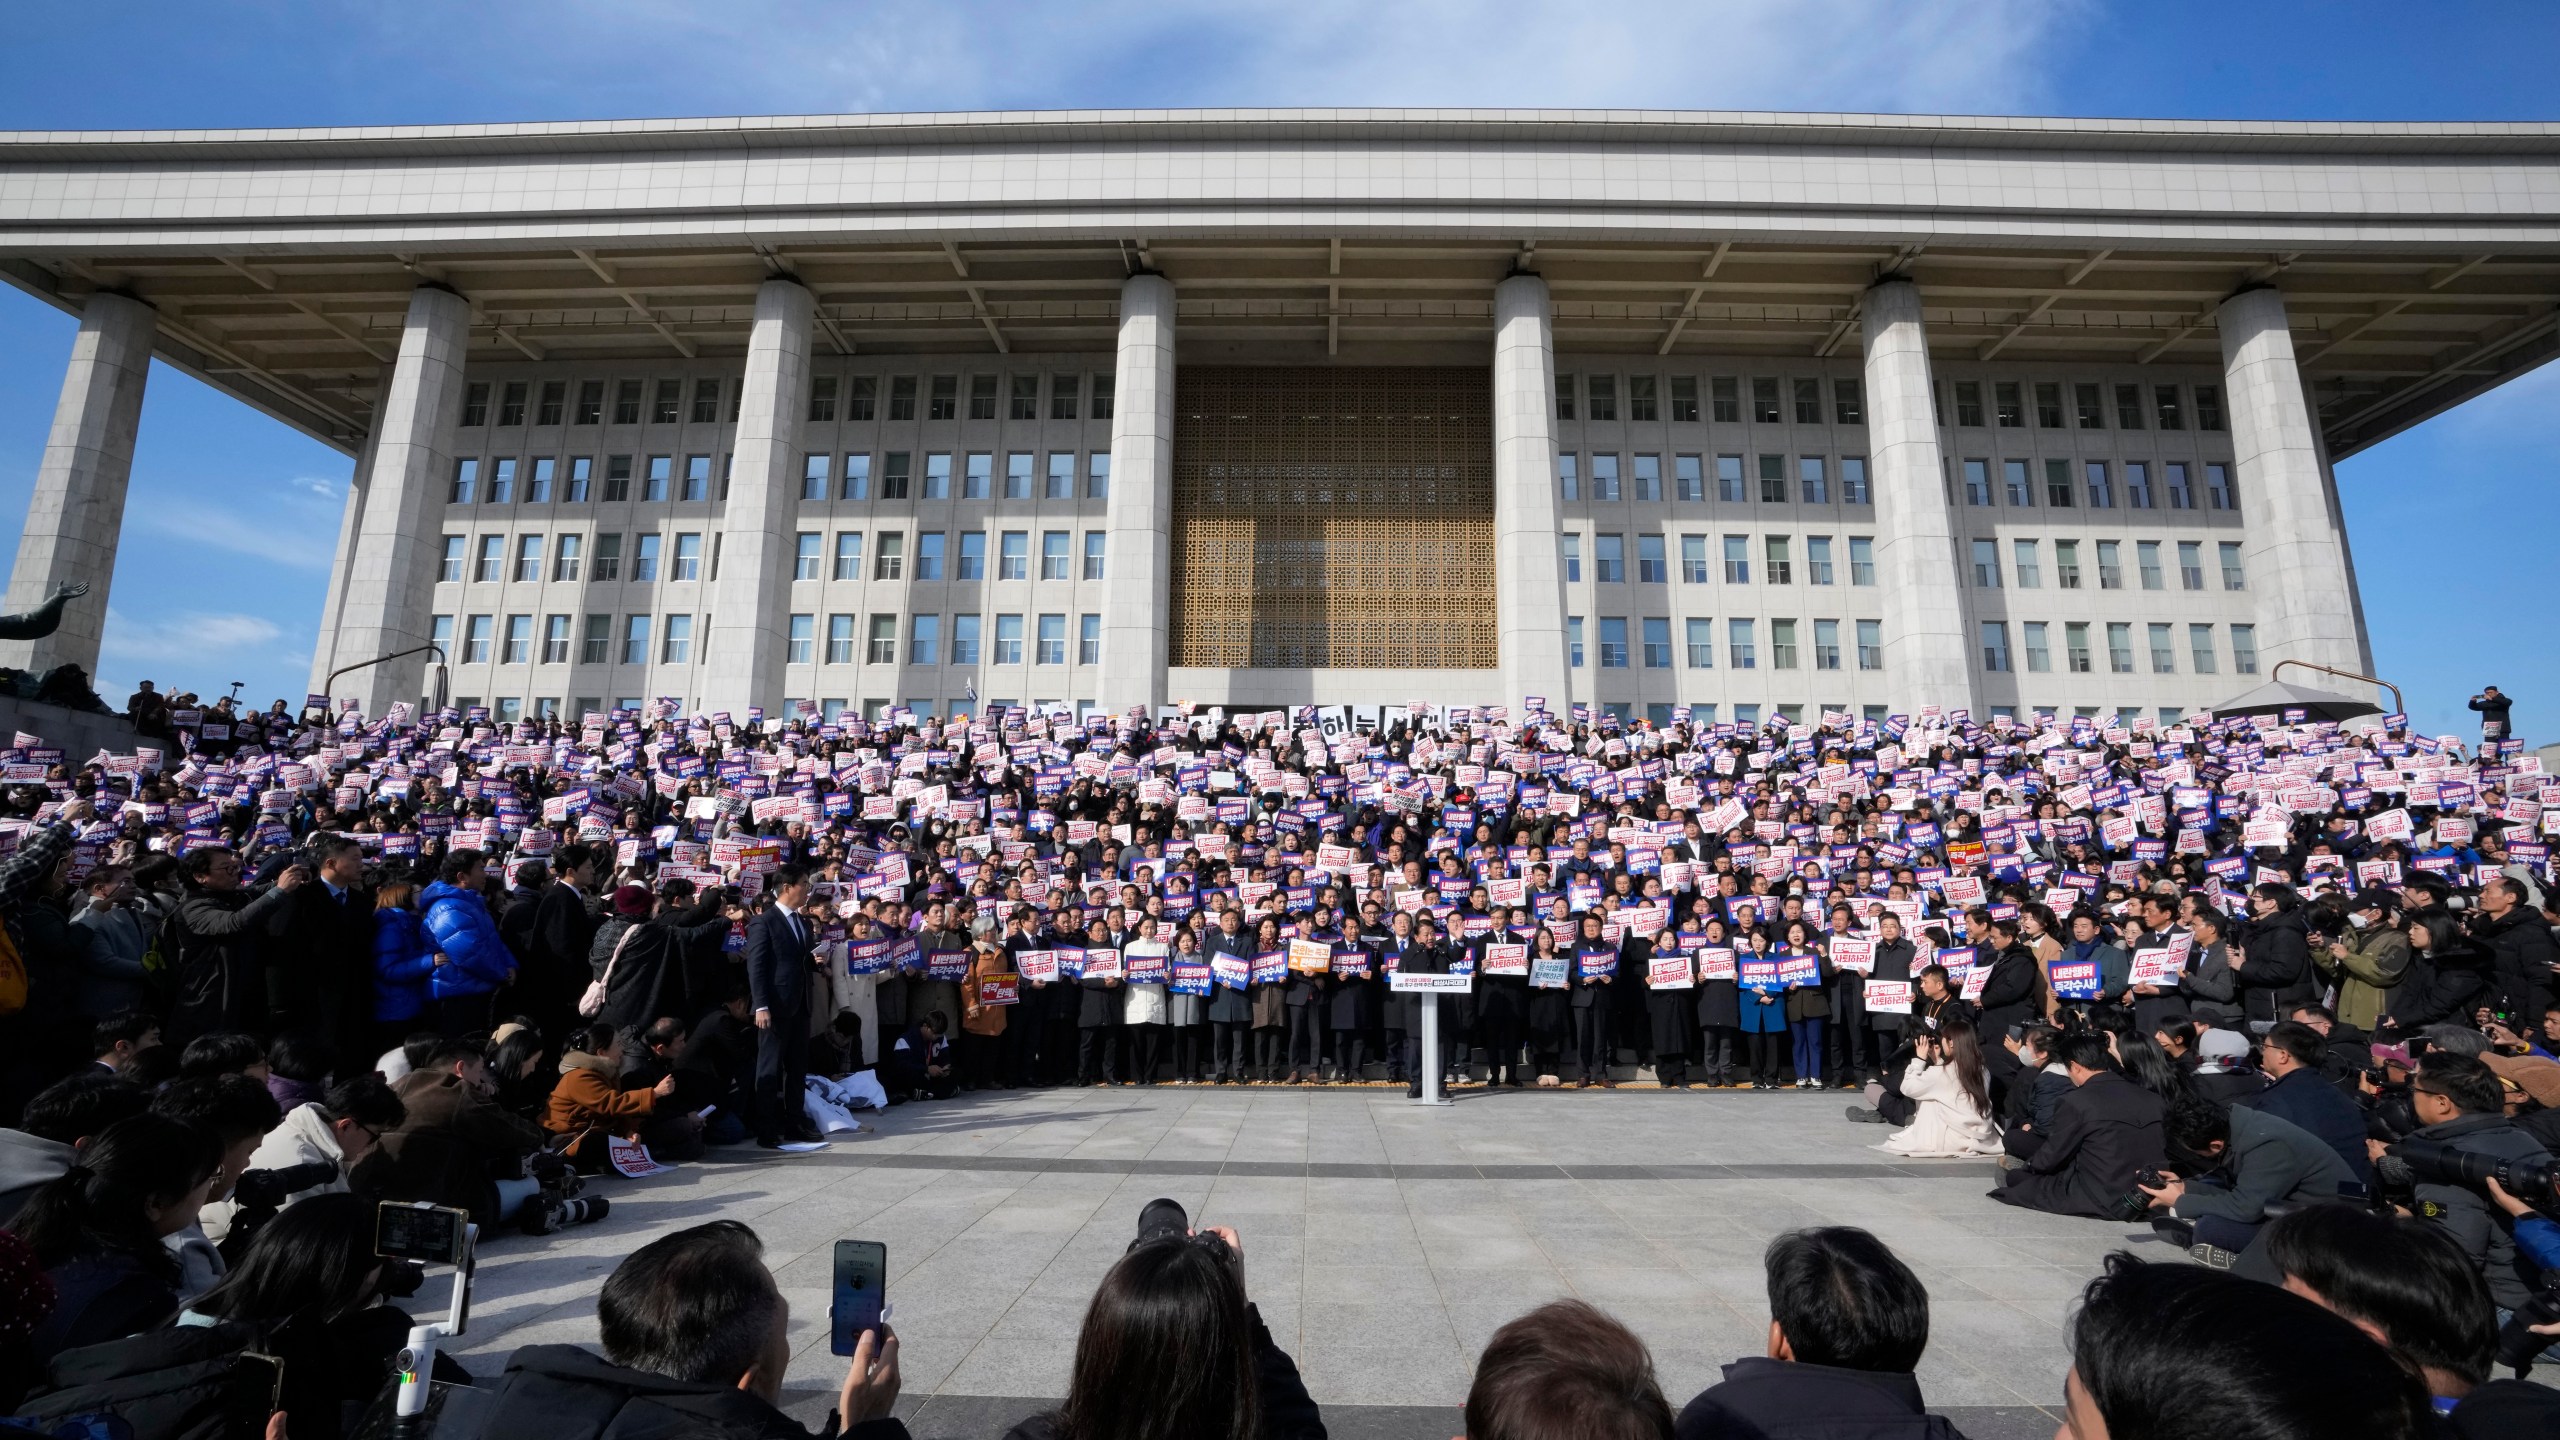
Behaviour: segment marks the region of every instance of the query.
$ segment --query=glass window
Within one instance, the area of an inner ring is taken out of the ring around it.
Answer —
[[[957,418],[958,393],[958,376],[939,375],[930,377],[926,416],[927,420],[951,420]]]
[[[1736,618],[1728,620],[1728,662],[1731,669],[1756,669],[1756,652],[1753,620]]]
[[[1829,500],[1829,489],[1825,459],[1820,456],[1801,456],[1798,461],[1799,481],[1799,494],[1802,501],[1809,504],[1827,504]]]
[[[2211,624],[2189,624],[2191,660],[2193,673],[2204,675],[2217,673],[2217,664],[2214,628]]]
[[[586,503],[590,498],[593,465],[592,457],[571,457],[568,462],[569,469],[563,489],[562,499],[568,503]]]
[[[2048,623],[2040,621],[2022,622],[2022,636],[2026,665],[2029,673],[2045,673],[2050,671],[2050,659],[2048,641]]]
[[[702,543],[699,533],[680,533],[676,535],[669,578],[676,581],[699,580]]]
[[[1838,621],[1830,619],[1816,619],[1813,623],[1815,669],[1836,671],[1843,668]]]
[[[1792,582],[1791,548],[1789,536],[1764,536],[1764,546],[1766,566],[1766,581],[1770,584],[1788,584]]]
[[[1111,457],[1108,452],[1097,452],[1088,456],[1085,498],[1095,500],[1106,499],[1108,495],[1111,465]]]
[[[2255,674],[2258,670],[2258,656],[2255,644],[2253,624],[2232,624],[2230,630],[2234,672],[2241,674]]]
[[[1038,399],[1039,389],[1039,376],[1034,374],[1016,374],[1010,377],[1009,390],[1009,418],[1013,420],[1036,420],[1039,415]]]
[[[583,618],[579,660],[583,664],[601,664],[608,662],[611,645],[611,615],[589,613]]]
[[[629,500],[633,473],[633,457],[626,455],[615,455],[606,457],[606,470],[602,499],[609,504]]]
[[[1976,539],[1972,541],[1974,581],[1978,588],[1996,589],[2001,587],[2001,572],[1996,540]]]
[[[649,658],[650,617],[646,615],[628,615],[626,619],[621,663],[631,665],[646,665]]]
[[[1851,537],[1848,542],[1851,585],[1872,587],[1877,583],[1872,537]]]
[[[2120,558],[2120,542],[2102,539],[2096,543],[2100,590],[2120,589],[2122,585]]]
[[[1042,665],[1062,665],[1066,663],[1066,617],[1062,614],[1041,614],[1037,619],[1035,663]]]
[[[1668,669],[1672,662],[1669,618],[1645,618],[1641,623],[1642,661],[1646,669]]]
[[[1881,670],[1883,666],[1881,638],[1881,622],[1877,620],[1858,620],[1856,624],[1856,640],[1858,656],[1858,668],[1863,671]]]
[[[1791,385],[1794,423],[1801,425],[1819,425],[1823,423],[1822,410],[1821,381],[1815,378],[1796,378]]]
[[[507,504],[513,502],[514,482],[519,462],[511,458],[501,458],[492,461],[486,499],[487,504]]]
[[[829,498],[831,457],[827,454],[809,454],[804,456],[804,464],[800,498],[805,502],[820,502]]]
[[[661,661],[667,664],[690,664],[693,616],[686,614],[669,614],[663,618],[662,630]]]
[[[1088,419],[1109,421],[1114,415],[1114,397],[1116,377],[1109,374],[1098,374],[1092,377],[1091,400]]]
[[[2006,624],[2002,622],[1981,622],[1980,633],[1984,671],[1994,673],[2007,672],[2012,668]]]
[[[1616,407],[1615,376],[1595,373],[1586,378],[1587,418],[1593,421],[1611,421],[1617,418]]]
[[[1628,381],[1629,419],[1633,421],[1654,421],[1658,419],[1657,392],[1657,378],[1650,375],[1630,375]]]
[[[1567,616],[1566,627],[1569,668],[1581,668],[1585,665],[1584,620],[1579,616]]]
[[[2016,382],[1996,382],[1993,387],[1993,406],[1995,423],[2002,428],[2023,428],[2025,421],[2022,386]]]
[[[1581,491],[1577,456],[1569,452],[1558,454],[1557,464],[1561,498],[1567,502],[1581,499]]]
[[[2228,591],[2238,591],[2246,588],[2241,544],[2237,542],[2219,542],[2218,549],[2221,575],[2224,588]]]
[[[1843,504],[1868,506],[1872,501],[1868,478],[1866,457],[1861,456],[1843,456],[1839,461]]]
[[[620,425],[635,425],[640,422],[644,383],[638,380],[618,381],[616,387],[613,423]]]
[[[1701,584],[1710,580],[1705,536],[1684,534],[1681,538],[1682,576],[1684,583]]]
[[[1670,379],[1671,417],[1674,423],[1693,423],[1699,421],[1701,417],[1697,379],[1693,376],[1677,376]]]
[[[2076,504],[2068,460],[2048,459],[2043,462],[2047,505],[2057,508],[2071,508]]]
[[[814,614],[790,614],[788,618],[786,660],[787,664],[808,664],[814,661],[815,641]]]
[[[2108,464],[2102,460],[2084,461],[2084,475],[2090,508],[2113,508],[2115,502]]]
[[[850,614],[831,614],[829,618],[828,645],[826,659],[829,664],[854,663],[856,638],[855,617]]]
[[[1076,457],[1074,452],[1053,452],[1048,455],[1043,498],[1055,500],[1068,500],[1074,497],[1074,474]]]
[[[2089,626],[2087,622],[2065,622],[2066,656],[2070,672],[2077,674],[2091,673],[2091,657],[2089,645]]]
[[[1012,500],[1027,500],[1032,498],[1034,456],[1027,452],[1008,452],[1006,463],[1005,498]]]
[[[1628,635],[1627,619],[1621,617],[1602,617],[1599,622],[1600,668],[1629,668]]]
[[[1741,419],[1738,384],[1734,377],[1714,377],[1710,383],[1712,418],[1716,423],[1738,423]]]
[[[2040,588],[2041,580],[2037,541],[2030,539],[2017,539],[2012,541],[2012,561],[2018,587],[2024,589]]]
[[[1862,381],[1855,378],[1834,379],[1832,388],[1836,423],[1840,425],[1863,425]]]
[[[913,577],[917,581],[937,581],[945,578],[944,563],[946,554],[947,538],[946,533],[937,531],[917,533]]]
[[[2065,424],[2060,385],[2056,383],[2038,383],[2032,386],[2038,427],[2050,429],[2064,428]]]
[[[655,385],[651,421],[656,424],[675,424],[680,422],[682,406],[682,381],[670,379],[658,381]]]
[[[1779,382],[1774,378],[1756,378],[1751,381],[1753,417],[1754,423],[1777,424],[1782,420],[1779,396]]]
[[[2035,504],[2028,462],[2021,460],[2008,460],[2003,462],[2004,497],[2007,504],[2014,507],[2031,507]]]
[[[1831,538],[1826,536],[1807,537],[1806,552],[1808,583],[1816,585],[1831,585],[1835,583],[1833,563],[1833,547]]]
[[[953,615],[952,620],[950,663],[956,666],[973,666],[980,663],[980,617],[974,613]]]
[[[2137,546],[2137,564],[2142,588],[2146,590],[2160,590],[2164,588],[2164,581],[2160,543],[2155,541],[2138,541]]]
[[[669,498],[673,460],[671,456],[655,455],[647,457],[642,499],[651,502],[663,502]]]
[[[1712,620],[1707,618],[1690,618],[1685,621],[1685,645],[1688,668],[1699,669],[1714,668]]]
[[[1724,579],[1726,583],[1735,584],[1750,583],[1750,570],[1748,536],[1726,535],[1723,540]]]
[[[939,615],[918,614],[911,617],[908,661],[910,665],[927,666],[940,664],[940,635],[941,619]]]
[[[908,452],[887,452],[884,457],[879,494],[883,500],[903,500],[909,498],[911,461]]]
[[[1695,455],[1675,456],[1675,494],[1677,500],[1685,502],[1699,502],[1704,500],[1702,457]]]
[[[2178,542],[2178,556],[2183,588],[2192,591],[2205,589],[2205,579],[2200,542]]]
[[[605,390],[603,382],[591,380],[581,382],[573,423],[583,426],[600,424],[602,417]]]
[[[985,579],[986,535],[980,531],[963,531],[958,538],[958,554],[953,578],[963,581],[974,581]]]
[[[696,424],[718,424],[720,409],[719,404],[723,384],[717,379],[704,378],[695,380],[690,420]]]
[[[2077,426],[2083,429],[2105,429],[2106,423],[2100,385],[2092,384],[2074,384],[2073,392]]]
[[[537,534],[518,536],[514,579],[520,583],[537,583],[542,579],[543,561],[543,537]]]
[[[1638,537],[1638,579],[1640,583],[1655,584],[1668,583],[1668,570],[1664,537],[1659,534],[1642,534]]]
[[[2126,501],[2129,508],[2154,509],[2154,498],[2150,482],[2148,463],[2128,460],[2123,466]]]
[[[1087,531],[1084,535],[1084,550],[1082,578],[1086,580],[1102,580],[1105,576],[1105,564],[1107,531]]]
[[[1780,455],[1760,455],[1758,459],[1760,501],[1764,503],[1785,503],[1788,498],[1785,457]]]
[[[1023,617],[1018,614],[1001,614],[995,617],[995,633],[993,663],[1000,665],[1014,665],[1022,663],[1024,634]]]
[[[876,614],[869,617],[865,656],[866,663],[881,664],[896,662],[896,642],[897,616]]]
[[[2194,389],[2197,429],[2210,432],[2218,432],[2224,429],[2223,413],[2218,385],[2197,385]]]
[[[491,651],[493,618],[485,613],[465,617],[462,663],[483,663],[489,660]]]
[[[2131,643],[2131,628],[2129,623],[2110,621],[2107,625],[2107,637],[2110,655],[2111,673],[2128,674],[2134,672],[2134,661]]]
[[[524,664],[530,662],[531,654],[532,618],[529,614],[514,614],[506,617],[501,664]]]
[[[1557,408],[1557,419],[1562,420],[1574,420],[1576,411],[1575,398],[1577,384],[1575,376],[1559,375],[1555,377]]]
[[[1630,459],[1635,501],[1658,502],[1662,499],[1661,486],[1660,459],[1659,455],[1636,455]]]
[[[2219,463],[2207,463],[2205,467],[2208,499],[2212,509],[2237,511],[2236,491],[2233,485],[2231,466]]]
[[[524,498],[526,504],[546,504],[551,502],[557,461],[550,457],[539,457],[530,462]]]
[[[1959,427],[1970,428],[1982,427],[1986,422],[1981,383],[1974,381],[1958,381],[1953,384],[1956,406],[1956,422]]]
[[[467,427],[479,427],[487,424],[490,393],[491,387],[487,382],[472,382],[467,385],[459,425]]]
[[[832,579],[842,581],[858,581],[861,577],[862,532],[841,530],[835,534],[835,555]]]
[[[836,419],[839,379],[834,376],[812,376],[811,381],[807,417],[810,422],[832,422]],[[702,418],[697,416],[698,424]]]
[[[2145,426],[2142,386],[2136,384],[2118,384],[2114,388],[2118,428],[2126,430],[2142,430]]]
[[[2079,553],[2079,542],[2075,540],[2055,540],[2055,551],[2057,584],[2060,589],[2073,590],[2081,588],[2081,575]]]
[[[868,497],[870,474],[870,457],[866,454],[849,454],[844,456],[839,498],[846,500],[862,500]]]
[[[2174,673],[2174,647],[2171,624],[2155,622],[2147,626],[2152,672],[2161,674]]]
[[[975,452],[967,454],[964,461],[963,480],[960,498],[978,500],[990,499],[994,458],[990,452]],[[929,465],[927,492],[928,499],[934,496]]]
[[[1621,499],[1619,479],[1619,457],[1613,454],[1594,454],[1591,458],[1591,496],[1596,501],[1615,502]]]
[[[1582,549],[1579,535],[1569,532],[1560,535],[1560,550],[1565,582],[1578,583],[1582,578]]]
[[[598,581],[615,581],[619,576],[623,535],[619,533],[604,533],[596,536],[593,578]]]
[[[1041,541],[1041,561],[1040,578],[1044,580],[1064,580],[1070,578],[1070,531],[1043,531]]]
[[[686,463],[682,494],[684,500],[690,502],[700,502],[708,499],[711,468],[711,457],[707,455],[691,455],[686,457]]]
[[[473,458],[464,458],[456,462],[448,497],[448,504],[472,504],[476,492],[479,461]]]
[[[2179,431],[2185,429],[2184,416],[2177,385],[2161,384],[2154,387],[2154,409],[2158,427],[2162,431]]]
[[[898,580],[904,577],[904,535],[899,532],[884,532],[876,538],[873,579],[878,580]]]
[[[925,466],[920,488],[920,499],[949,499],[951,492],[951,457],[948,453],[930,452],[925,457]]]
[[[444,536],[442,543],[442,556],[439,577],[440,582],[461,582],[464,576],[467,542],[466,537],[455,535]]]
[[[1742,456],[1737,455],[1719,455],[1716,459],[1716,470],[1719,501],[1740,502],[1747,500]]]
[[[430,640],[449,662],[454,658],[453,648],[454,620],[453,615],[435,615],[430,617]]]
[[[1098,664],[1102,633],[1101,616],[1097,614],[1084,614],[1079,616],[1077,663],[1081,665]]]
[[[1595,535],[1595,579],[1601,583],[1620,583],[1625,580],[1624,565],[1624,542],[1622,536],[1614,534]]]
[[[1962,462],[1965,501],[1969,506],[1982,507],[1992,505],[1992,498],[1988,461],[1980,459],[1967,459]]]
[[[1002,582],[1028,579],[1029,531],[1006,531],[1001,533],[997,579]]]
[[[495,535],[481,536],[478,555],[474,571],[474,581],[482,583],[493,583],[500,580],[502,574],[504,537]]]

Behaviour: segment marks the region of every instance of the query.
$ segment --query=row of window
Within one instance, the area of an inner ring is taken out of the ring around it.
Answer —
[[[742,399],[743,378],[704,377],[693,379],[579,380],[573,401],[569,380],[467,383],[460,425],[480,428],[494,422],[499,427],[582,425],[614,425],[736,423]],[[1009,420],[1110,420],[1113,414],[1114,380],[1110,374],[1019,373],[1001,377],[989,374],[966,376],[966,405],[969,419],[997,419],[1001,393]],[[874,420],[885,389],[886,419],[916,420],[921,397],[924,419],[959,419],[964,377],[954,375],[877,377],[820,375],[811,378],[806,414],[814,422]]]
[[[445,535],[438,580],[448,583],[541,582],[546,575],[544,534],[517,535],[511,553],[504,535],[467,536]],[[706,571],[703,533],[681,531],[671,536],[643,532],[631,538],[628,580],[639,582],[717,579],[721,534],[712,534]],[[550,540],[549,577],[554,582],[606,581],[624,579],[625,536],[618,532],[588,536],[567,532]],[[959,532],[955,550],[946,532],[917,533],[912,578],[919,581],[988,579],[988,532]],[[824,532],[802,531],[794,535],[793,580],[862,580],[865,532],[835,531],[831,559]],[[1080,568],[1073,550],[1075,531],[1039,531],[1039,578],[1101,580],[1105,574],[1107,532],[1083,531]],[[1032,531],[997,531],[994,578],[1000,582],[1031,579]],[[872,538],[872,579],[893,581],[909,578],[905,531],[880,532]]]
[[[1627,420],[1648,423],[1667,417],[1674,423],[1742,423],[1746,413],[1755,424],[1863,425],[1863,382],[1855,378],[1708,377],[1702,388],[1699,377],[1636,375],[1621,376],[1596,373],[1557,377],[1557,419],[1619,420],[1622,392]],[[2222,431],[2225,425],[2219,386],[2166,383],[2087,383],[1955,380],[1932,386],[1939,425],[1948,424],[1950,395],[1955,426],[2025,428],[2031,415],[2037,428],[2187,431]]]
[[[2020,621],[2020,652],[2012,652],[2008,622],[1988,621],[1979,624],[1982,668],[1989,673],[2012,672],[2021,653],[2029,673],[2049,673],[2054,669],[2050,643],[2052,625],[2042,621]],[[2179,674],[2175,624],[2153,621],[2145,626],[2150,674]],[[2196,623],[2185,626],[2190,674],[2213,675],[2219,673],[2216,625]],[[2103,627],[2110,673],[2133,674],[2137,666],[2131,622],[2106,622]],[[2093,673],[2091,622],[2063,623],[2064,661],[2070,674]],[[2249,675],[2259,671],[2253,624],[2226,625],[2231,673]]]
[[[709,658],[696,650],[696,617],[688,613],[623,613],[585,613],[573,636],[573,615],[555,613],[538,617],[528,613],[500,615],[483,613],[458,616],[447,614],[431,617],[431,638],[455,664],[567,664],[575,648],[578,664],[644,664],[684,665]],[[1037,665],[1068,664],[1069,616],[1062,614],[917,614],[906,617],[907,665],[937,666],[946,663],[961,666],[1022,664],[1027,656]],[[898,664],[900,617],[894,614],[826,614],[823,653],[816,613],[796,613],[787,617],[786,658],[789,664],[866,664]],[[1098,664],[1102,621],[1098,613],[1075,616],[1076,664]]]
[[[2151,461],[2078,461],[2079,479],[2089,509],[2117,509],[2120,494],[2124,509],[2216,510],[2237,513],[2239,506],[2232,466],[2216,461],[2201,464],[2202,490],[2197,487],[2197,467],[2182,461],[2159,462],[2156,475]],[[2040,502],[2029,460],[2013,459],[1997,462],[1999,479],[1995,488],[1992,460],[1968,458],[1961,461],[1963,497],[1967,506],[2033,508]],[[2074,508],[2077,503],[2072,460],[2042,460],[2042,503],[2049,508]],[[1947,478],[1949,504],[1955,501],[1953,470]]]
[[[1649,668],[1674,669],[1674,621],[1668,617],[1598,617],[1596,666],[1605,669]],[[1882,670],[1881,620],[1849,620],[1852,651],[1844,651],[1841,619],[1810,620],[1811,669],[1841,671],[1850,653],[1860,671]],[[1768,669],[1803,669],[1804,620],[1772,618],[1766,622]],[[1741,670],[1761,668],[1760,620],[1729,617],[1723,624],[1727,668]],[[1716,668],[1716,621],[1704,616],[1684,619],[1681,636],[1686,668],[1700,670]],[[1980,623],[1983,670],[1997,674],[2014,671],[2018,654],[2010,648],[2009,622],[1989,621]],[[2035,674],[2052,672],[2051,623],[2043,621],[2019,621],[2025,670]],[[2145,626],[2151,674],[2178,674],[2175,625],[2153,621]],[[2092,622],[2063,622],[2064,657],[2070,674],[2093,673]],[[2199,623],[2186,626],[2191,673],[2218,674],[2217,626]],[[2136,672],[2132,622],[2103,622],[2110,672],[2123,675]],[[2230,624],[2227,628],[2232,673],[2257,674],[2258,658],[2252,624]],[[1580,669],[1589,664],[1585,617],[1567,616],[1568,665]]]
[[[2007,575],[2022,590],[2043,587],[2042,547],[2051,544],[2056,589],[2080,589],[2083,583],[2080,540],[2011,540]],[[1971,542],[1973,582],[1977,588],[2002,589],[2004,572],[2000,543],[1996,540],[1976,539]],[[2182,590],[2199,591],[2209,588],[2203,542],[2173,542]],[[2164,541],[2134,541],[2137,577],[2143,590],[2165,590]],[[2097,589],[2123,589],[2122,542],[2114,540],[2094,541]],[[2247,587],[2241,543],[2217,542],[2218,577],[2223,591],[2241,591]]]
[[[710,454],[621,455],[603,456],[600,476],[596,457],[464,458],[456,462],[447,497],[450,505],[586,503],[600,494],[603,503],[639,500],[701,502],[713,499],[715,471]],[[1050,499],[1107,499],[1110,470],[1109,452],[1006,452],[1000,497],[1009,500]],[[911,452],[891,451],[879,457],[879,499],[954,499],[955,453],[927,452],[919,478]],[[873,455],[815,453],[804,456],[800,494],[804,502],[872,499]],[[959,499],[997,499],[995,452],[959,452],[956,474]],[[722,454],[717,472],[717,498],[726,501],[734,455]]]
[[[2044,459],[2040,487],[2032,460],[1962,460],[1964,503],[1974,507],[2077,508],[2084,484],[2087,507],[2149,509],[2238,511],[2232,466],[2218,462],[2203,463],[2199,491],[2196,466],[2184,461],[2159,462],[2133,461],[2086,460],[2077,463],[2066,459]],[[1716,500],[1726,503],[1823,504],[1838,503],[1866,506],[1873,503],[1866,456],[1799,455],[1759,454],[1749,471],[1743,454],[1712,456]],[[1562,500],[1659,502],[1666,499],[1664,457],[1658,454],[1564,453],[1557,457],[1558,480]],[[1671,455],[1668,498],[1680,502],[1705,501],[1708,457],[1695,454]],[[1953,469],[1946,480],[1949,504],[1956,500]]]

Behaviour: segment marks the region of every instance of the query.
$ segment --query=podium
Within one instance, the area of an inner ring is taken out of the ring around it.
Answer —
[[[1419,995],[1423,1011],[1418,1074],[1422,1094],[1408,1103],[1438,1107],[1453,1103],[1442,1091],[1438,1049],[1439,1027],[1438,1005],[1441,995],[1469,993],[1473,987],[1472,974],[1396,971],[1389,976],[1391,993]]]

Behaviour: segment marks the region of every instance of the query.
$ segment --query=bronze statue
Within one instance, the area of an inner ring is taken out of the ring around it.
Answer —
[[[39,607],[24,613],[0,616],[0,639],[13,640],[35,639],[51,635],[59,627],[64,610],[69,601],[85,595],[90,589],[84,582],[58,586],[52,596]]]

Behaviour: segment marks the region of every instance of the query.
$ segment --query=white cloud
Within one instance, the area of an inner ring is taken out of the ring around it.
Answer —
[[[239,554],[296,570],[326,571],[333,557],[343,498],[343,483],[304,475],[279,482],[261,494],[241,497],[240,503],[220,506],[189,500],[160,500],[128,511],[128,524],[148,533],[186,542],[190,546]]]
[[[111,608],[102,640],[101,668],[128,668],[137,662],[193,663],[251,655],[261,659],[271,658],[285,638],[283,627],[268,619],[247,613],[188,611],[143,620]]]

